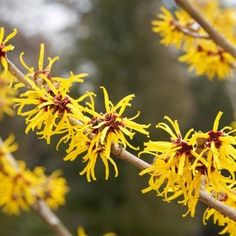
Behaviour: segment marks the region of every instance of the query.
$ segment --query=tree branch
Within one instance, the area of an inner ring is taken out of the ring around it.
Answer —
[[[200,193],[199,200],[208,206],[213,208],[215,209],[224,215],[235,221],[236,221],[236,209],[230,207],[219,201],[215,199],[209,194],[205,191],[200,189]],[[150,164],[142,160],[126,150],[122,147],[116,144],[114,144],[111,151],[113,155],[117,156],[116,157],[128,162],[129,163],[142,170],[146,168],[150,167]],[[18,74],[16,73],[15,74],[15,75],[18,79]],[[17,72],[21,70],[17,69],[19,70],[14,70]],[[49,221],[47,223],[50,225]],[[21,81],[23,82],[22,78]],[[10,67],[9,70],[11,69]]]
[[[51,229],[57,236],[72,236],[72,235],[68,230],[62,223],[55,213],[54,213],[42,199],[38,199],[35,205],[33,205],[32,209],[38,214]]]
[[[72,236],[72,235],[66,227],[64,226],[60,220],[56,215],[48,206],[44,201],[37,196],[37,200],[35,205],[32,206],[32,209],[43,219],[46,224],[48,224],[51,229],[54,233],[55,235],[60,236]],[[18,164],[14,157],[11,153],[8,153],[6,156],[9,161],[16,170],[18,169]],[[4,144],[3,143],[2,139],[0,137],[0,145]]]
[[[236,58],[236,49],[235,45],[234,45],[223,36],[222,36],[220,32],[215,29],[212,25],[201,13],[192,3],[191,5],[191,1],[185,0],[175,0],[175,2],[185,10],[195,21],[201,25],[203,29],[207,32],[212,40],[219,46]]]

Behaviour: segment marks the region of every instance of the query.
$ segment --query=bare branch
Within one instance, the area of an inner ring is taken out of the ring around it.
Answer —
[[[193,19],[195,19],[198,24],[202,26],[202,27],[209,35],[212,40],[219,46],[236,58],[236,46],[234,45],[229,41],[219,32],[215,29],[212,25],[201,13],[192,3],[191,5],[191,1],[185,0],[175,0],[175,2],[181,6]]]
[[[150,167],[150,164],[137,157],[126,150],[122,147],[116,144],[113,144],[112,147],[112,151],[111,149],[112,154],[116,156],[116,157],[121,159],[129,163],[142,170],[147,168]]]
[[[56,215],[48,206],[42,199],[38,199],[36,203],[32,208],[36,213],[37,214],[44,220],[46,224],[50,226],[51,230],[58,236],[72,236],[72,235],[68,230],[62,223],[58,217]]]

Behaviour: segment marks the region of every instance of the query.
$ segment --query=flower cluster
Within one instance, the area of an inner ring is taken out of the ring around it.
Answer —
[[[150,175],[149,186],[142,192],[147,192],[151,190],[155,190],[158,196],[162,196],[166,201],[170,201],[174,199],[179,199],[180,204],[187,205],[188,209],[186,214],[190,213],[194,217],[196,205],[198,201],[200,189],[203,188],[209,193],[218,192],[226,194],[231,199],[235,199],[235,196],[231,189],[235,181],[236,165],[235,167],[236,153],[234,146],[236,142],[235,130],[229,127],[218,129],[220,117],[222,116],[222,112],[219,112],[214,122],[212,130],[205,132],[189,130],[185,136],[182,136],[177,121],[172,121],[169,117],[165,117],[170,124],[160,123],[156,126],[166,132],[170,135],[170,141],[150,141],[146,144],[145,153],[149,153],[155,156],[153,164],[148,168],[142,171],[141,175],[148,173]]]
[[[74,75],[72,72],[69,78],[65,78],[53,76],[51,72],[52,65],[58,58],[49,58],[49,64],[44,68],[44,45],[41,44],[37,70],[33,67],[28,66],[24,60],[22,53],[20,59],[22,64],[28,71],[25,77],[30,85],[26,92],[22,93],[19,98],[14,99],[15,106],[18,107],[17,114],[25,117],[27,126],[25,130],[27,134],[31,130],[36,130],[38,136],[45,139],[49,145],[52,136],[59,135],[60,139],[58,143],[58,147],[62,143],[68,143],[67,154],[64,160],[73,160],[83,153],[83,161],[87,163],[81,174],[86,174],[88,181],[96,180],[95,171],[96,160],[100,157],[105,167],[105,178],[108,179],[109,175],[109,163],[111,163],[115,170],[115,176],[118,176],[118,170],[114,161],[110,156],[111,149],[113,144],[117,144],[130,147],[136,149],[127,141],[126,136],[132,139],[136,131],[148,136],[146,129],[150,125],[142,125],[133,121],[139,114],[132,118],[122,117],[126,107],[131,106],[131,101],[135,95],[130,95],[124,98],[115,105],[110,101],[106,89],[102,87],[104,97],[105,109],[105,113],[100,113],[95,110],[94,100],[95,94],[91,92],[88,92],[78,98],[75,99],[70,96],[70,90],[74,82],[82,83],[85,74]]]
[[[161,35],[161,43],[167,46],[172,45],[183,51],[183,55],[179,56],[179,61],[183,62],[189,65],[190,71],[194,70],[197,75],[205,75],[211,79],[215,77],[222,79],[229,77],[232,73],[236,63],[235,59],[228,53],[214,43],[200,25],[183,10],[177,10],[173,13],[163,7],[161,9],[162,13],[158,15],[158,19],[153,21],[153,31]],[[236,20],[234,16],[235,12],[234,10],[221,7],[218,0],[201,2],[192,0],[192,2],[208,19],[213,26],[233,43],[236,43],[235,30]]]
[[[23,210],[29,210],[35,203],[38,198],[40,198],[46,201],[49,207],[55,209],[59,206],[65,204],[65,196],[68,191],[67,183],[63,177],[60,177],[58,171],[54,172],[51,176],[47,177],[44,173],[43,167],[38,167],[31,171],[26,168],[26,164],[22,161],[15,162],[10,154],[17,149],[17,144],[14,143],[14,138],[15,137],[11,136],[3,142],[0,143],[0,205],[4,213],[10,214],[14,214],[18,215]]]

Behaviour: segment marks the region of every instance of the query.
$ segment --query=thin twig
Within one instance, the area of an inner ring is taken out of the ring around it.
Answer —
[[[29,88],[31,87],[30,83],[25,79],[25,75],[9,60],[8,59],[8,64],[9,70],[13,75],[17,77],[17,79],[27,86]]]
[[[200,193],[199,200],[208,206],[213,208],[215,209],[224,215],[235,221],[236,221],[236,209],[234,209],[215,199],[209,194],[205,191],[200,189]],[[118,145],[114,144],[111,151],[113,155],[117,156],[116,157],[128,162],[129,163],[142,170],[146,168],[150,167],[150,164],[142,160]],[[15,75],[18,78],[17,72]]]
[[[194,38],[205,39],[210,39],[210,37],[208,35],[200,34],[192,30],[191,29],[191,28],[186,27],[182,25],[176,20],[174,20],[174,24],[176,28],[177,29],[186,35],[190,36]]]
[[[202,26],[202,27],[209,35],[212,40],[219,46],[236,58],[236,47],[228,40],[227,40],[225,36],[221,35],[221,33],[216,30],[213,26],[190,1],[186,0],[175,0],[175,2],[183,8],[198,24]]]
[[[47,223],[56,236],[72,236],[72,235],[69,231],[62,223],[55,213],[49,208],[45,201],[44,201],[37,196],[37,199],[36,204],[30,207],[43,219],[45,223]],[[7,153],[6,156],[9,161],[13,167],[17,170],[18,170],[18,164],[14,157],[11,153]],[[4,144],[3,143],[3,142],[0,136],[0,145]],[[34,194],[34,192],[31,193]]]
[[[114,155],[118,158],[119,158],[125,161],[142,170],[147,168],[150,167],[150,164],[137,157],[131,153],[129,152],[121,146],[117,145],[118,144],[113,144],[112,147],[111,151],[113,155]]]
[[[39,198],[36,202],[36,203],[32,208],[45,222],[46,224],[50,226],[51,230],[58,236],[72,236],[72,235],[68,230],[62,223],[55,213],[50,209],[46,203],[46,202]]]
[[[209,36],[200,34],[197,33],[189,30],[189,29],[182,27],[180,30],[185,34],[194,38],[205,39],[209,39]]]

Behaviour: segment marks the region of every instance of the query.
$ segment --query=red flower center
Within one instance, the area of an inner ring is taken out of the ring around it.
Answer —
[[[102,129],[107,126],[109,126],[109,131],[114,132],[116,131],[114,130],[119,130],[120,125],[121,126],[124,127],[124,125],[121,121],[117,121],[117,119],[118,115],[114,113],[107,113],[101,118],[93,117],[90,122],[93,125],[91,126],[95,126],[99,124],[100,123],[105,121],[105,124],[101,127],[100,128]],[[95,129],[94,128],[93,133],[98,133],[99,129]]]
[[[209,147],[211,146],[211,142],[214,142],[216,147],[216,148],[220,148],[220,147],[222,143],[222,141],[218,138],[221,137],[223,134],[223,132],[219,131],[212,131],[208,132],[208,134],[209,136],[205,143],[206,146]]]
[[[54,99],[54,103],[53,107],[54,107],[56,111],[59,111],[59,113],[64,113],[64,111],[70,112],[70,108],[67,107],[68,104],[71,103],[71,102],[67,96],[63,98],[62,99],[62,95],[58,94],[60,95],[55,96]]]
[[[6,45],[1,44],[0,47],[0,57],[6,57],[6,52],[3,51],[3,50],[5,46]]]
[[[114,131],[120,128],[118,127],[120,126],[124,127],[124,124],[121,122],[116,120],[117,116],[117,114],[111,113],[109,114],[108,112],[105,116],[105,120],[106,122],[105,126],[109,126],[111,131]]]
[[[187,142],[183,141],[181,137],[179,137],[176,141],[172,142],[174,143],[179,147],[181,148],[177,150],[177,155],[181,155],[185,153],[187,157],[188,156],[191,156],[191,152],[193,149],[192,145],[187,144]]]
[[[196,167],[197,170],[203,175],[207,175],[208,174],[207,171],[208,173],[207,169],[208,170],[206,166],[203,164],[201,165]],[[212,173],[215,169],[212,165],[211,167],[211,171]]]
[[[54,104],[49,105],[44,107],[44,110],[47,111],[50,109],[54,109],[54,112],[58,111],[61,114],[65,112],[65,111],[70,112],[70,108],[67,105],[71,102],[67,96],[63,98],[62,95],[58,94],[59,95],[54,96]],[[40,98],[40,102],[43,103],[48,101],[43,98]]]

